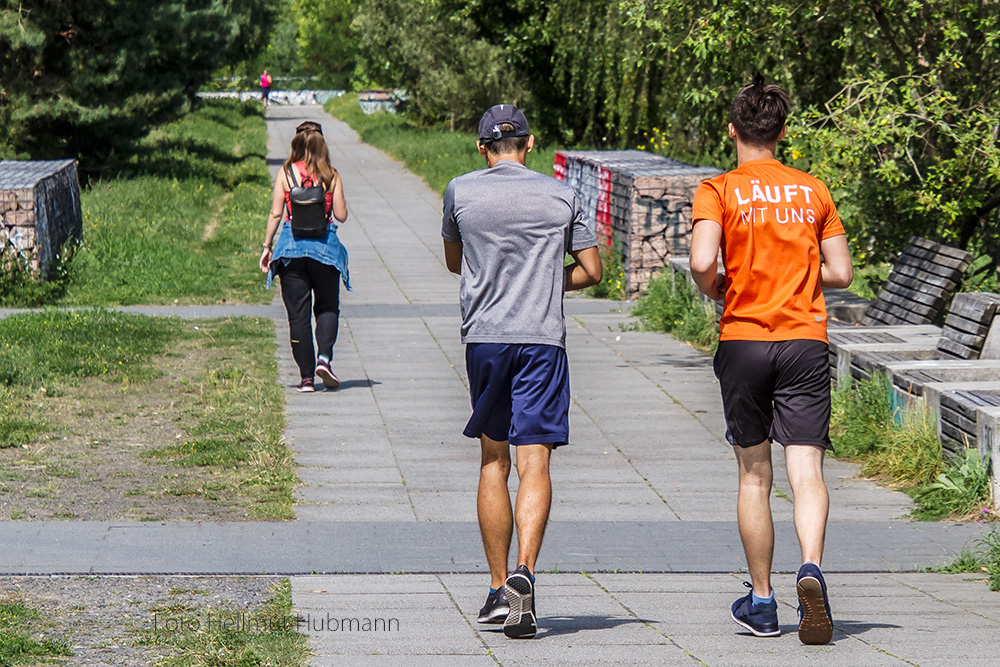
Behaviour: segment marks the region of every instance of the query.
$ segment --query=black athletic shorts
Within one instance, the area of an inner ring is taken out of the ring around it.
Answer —
[[[768,440],[785,445],[814,445],[833,450],[829,435],[830,407],[830,377],[828,345],[821,341],[798,339],[785,341],[761,341],[729,340],[720,342],[714,360],[714,369],[721,386],[727,430],[726,439],[734,446],[749,447]]]

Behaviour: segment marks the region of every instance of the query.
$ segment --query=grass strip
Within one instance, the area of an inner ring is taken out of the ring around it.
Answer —
[[[179,121],[152,130],[128,159],[108,170],[108,176],[92,182],[80,193],[83,218],[82,243],[68,247],[46,282],[26,281],[22,272],[12,271],[0,281],[0,306],[34,306],[47,304],[112,305],[181,303],[194,304],[229,302],[261,303],[270,302],[255,262],[270,198],[270,181],[265,162],[267,133],[261,105],[230,100],[205,100]]]
[[[241,667],[253,665],[268,665],[294,667],[306,665],[309,653],[306,637],[297,631],[297,617],[292,613],[290,581],[284,578],[274,587],[271,599],[259,609],[248,611],[224,607],[198,606],[179,604],[154,609],[153,625],[143,630],[136,644],[171,647],[176,652],[156,663],[161,667],[186,667],[200,665],[211,665],[217,667]]]
[[[362,140],[398,160],[409,170],[421,178],[434,190],[442,195],[448,182],[455,177],[468,172],[485,168],[485,161],[477,151],[475,133],[452,132],[442,126],[420,127],[404,113],[377,112],[366,116],[358,104],[356,93],[349,93],[337,98],[331,98],[324,106],[325,110],[354,129]],[[537,140],[533,151],[528,155],[527,166],[546,175],[553,175],[555,147],[541,145]]]
[[[637,316],[645,329],[670,333],[680,340],[688,342],[697,348],[709,354],[714,354],[718,344],[718,325],[716,321],[714,308],[700,298],[684,276],[672,272],[669,268],[664,268],[652,278],[643,297],[639,299],[632,311],[633,315]]]
[[[190,437],[179,443],[153,449],[142,455],[188,470],[207,469],[208,475],[190,479],[184,473],[165,492],[172,495],[198,495],[211,500],[222,499],[234,490],[246,500],[249,519],[293,519],[293,489],[298,481],[294,472],[294,458],[281,438],[285,423],[283,390],[278,382],[273,324],[268,320],[241,318],[202,325],[194,335],[207,337],[205,347],[218,349],[223,353],[208,364],[194,382],[186,383],[183,390],[194,399],[185,411],[184,429]]]
[[[977,541],[976,548],[963,550],[958,556],[954,562],[946,566],[932,569],[932,571],[948,574],[969,573],[979,575],[987,582],[991,591],[1000,591],[1000,532],[994,527],[991,531]]]
[[[65,664],[60,658],[74,655],[65,642],[44,638],[44,630],[49,624],[37,610],[17,600],[0,601],[0,667],[19,665],[50,664]]]
[[[281,437],[285,426],[284,391],[278,382],[273,322],[263,317],[192,321],[135,315],[97,309],[71,312],[56,310],[18,314],[0,320],[0,449],[0,488],[12,519],[31,517],[104,520],[267,519],[293,519],[294,459]],[[195,502],[176,503],[170,499],[187,497]]]
[[[47,428],[44,418],[26,417],[22,404],[30,395],[58,396],[65,386],[77,383],[84,378],[93,377],[109,380],[140,381],[149,379],[158,373],[148,364],[151,356],[163,353],[180,332],[175,323],[159,318],[149,318],[103,310],[76,311],[71,312],[52,309],[40,312],[16,314],[0,320],[0,448],[23,444]]]
[[[861,475],[872,477],[898,487],[910,494],[917,505],[912,517],[923,520],[935,520],[949,518],[995,518],[989,507],[990,496],[988,462],[981,460],[976,449],[966,450],[960,459],[950,461],[944,460],[934,420],[928,412],[896,409],[890,400],[892,390],[883,375],[876,373],[869,378],[832,392],[831,435],[837,457],[861,463]]]

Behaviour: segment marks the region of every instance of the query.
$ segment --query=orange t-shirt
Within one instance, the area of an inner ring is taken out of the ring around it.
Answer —
[[[692,214],[695,224],[704,219],[716,221],[723,226],[722,247],[726,277],[725,308],[720,324],[720,340],[779,341],[797,339],[827,340],[827,314],[820,282],[820,240],[846,233],[826,185],[817,178],[771,159],[745,161],[736,169],[702,183],[695,194]]]

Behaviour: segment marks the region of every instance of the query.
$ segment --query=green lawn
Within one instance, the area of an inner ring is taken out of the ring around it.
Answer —
[[[144,498],[142,520],[159,518],[157,503],[170,519],[206,518],[180,504],[175,508],[166,496],[190,496],[226,508],[233,517],[253,519],[293,519],[294,459],[281,437],[285,424],[283,389],[278,382],[273,323],[264,317],[190,321],[101,310],[71,311],[49,309],[0,318],[0,482],[14,479],[35,490],[29,493],[4,488],[6,503],[40,510],[86,497],[96,501],[108,494]],[[102,451],[100,443],[123,443],[132,445]],[[119,516],[85,515],[86,519],[111,519]],[[91,510],[77,506],[74,515]],[[169,435],[161,424],[171,424]]]
[[[57,396],[66,384],[88,377],[130,381],[149,379],[153,373],[148,363],[150,357],[165,351],[166,347],[178,334],[176,323],[160,318],[148,318],[100,310],[71,312],[48,310],[43,312],[14,315],[0,320],[0,447],[19,446],[47,428],[44,418],[24,409],[22,404],[32,396]]]
[[[432,189],[442,194],[448,182],[454,177],[487,166],[477,150],[475,133],[451,132],[441,126],[425,128],[418,127],[404,114],[391,114],[384,111],[365,116],[358,104],[356,94],[346,94],[338,98],[331,98],[324,107],[327,112],[351,126],[363,140],[403,163],[408,169],[425,180]],[[528,167],[552,176],[556,147],[537,144],[528,157]]]
[[[17,280],[13,274],[0,278],[0,306],[67,305],[107,305],[240,302],[261,304],[271,300],[256,264],[270,198],[270,181],[266,167],[266,128],[260,105],[226,100],[200,101],[194,111],[174,123],[153,129],[128,160],[106,169],[114,174],[92,182],[82,190],[83,242],[70,251],[51,282],[40,286]]]
[[[163,646],[173,649],[174,654],[157,662],[160,667],[189,667],[210,665],[219,667],[268,666],[298,667],[307,664],[310,651],[306,637],[297,631],[297,617],[292,611],[290,581],[283,578],[274,588],[272,598],[254,611],[211,606],[208,602],[202,606],[180,604],[154,609],[155,626],[142,632],[135,643],[146,646]]]
[[[65,642],[46,638],[44,630],[48,624],[48,619],[44,617],[35,609],[18,600],[7,600],[0,602],[0,666],[15,665],[54,664],[66,664],[61,658],[74,655]]]

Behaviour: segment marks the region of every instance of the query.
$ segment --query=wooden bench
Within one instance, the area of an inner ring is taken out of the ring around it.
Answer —
[[[888,279],[880,291],[877,298],[868,308],[862,321],[865,326],[912,324],[928,324],[934,322],[944,310],[951,296],[959,287],[972,258],[970,253],[921,238],[914,237],[898,258]]]
[[[957,356],[973,347],[963,335],[981,331],[962,329],[965,320],[955,319],[954,343],[942,343],[939,329],[931,324],[940,318],[953,294],[959,287],[972,258],[971,253],[914,236],[899,256],[888,279],[879,291],[877,299],[868,306],[861,318],[861,328],[831,321],[829,329],[832,372],[841,384],[855,379],[863,379],[885,362],[906,359],[936,357],[938,345],[942,345],[948,355]]]
[[[892,367],[893,383],[901,387],[913,386],[909,393],[921,394],[920,386],[928,381],[949,381],[944,379],[933,379],[933,364],[920,364],[912,376],[900,367],[902,362],[918,360],[942,362],[938,365],[947,374],[948,362],[996,357],[996,349],[983,354],[995,317],[1000,308],[1000,293],[959,293],[954,299],[944,327],[940,329],[927,325],[918,325],[887,327],[862,327],[830,330],[831,357],[837,370],[836,376],[841,383],[867,378],[872,372]],[[994,337],[1000,336],[999,330]]]
[[[968,448],[977,447],[978,433],[978,412],[985,407],[1000,407],[1000,391],[993,391],[977,389],[964,389],[941,393],[939,400],[939,436],[942,447],[946,456],[952,457],[960,455]],[[981,450],[981,454],[987,454]]]

